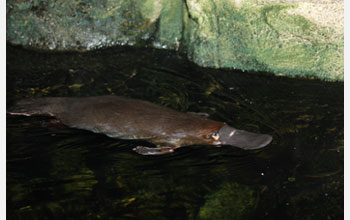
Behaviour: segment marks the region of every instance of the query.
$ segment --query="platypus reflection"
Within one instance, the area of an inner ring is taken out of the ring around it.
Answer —
[[[247,150],[262,148],[270,143],[272,139],[271,135],[253,133],[233,128],[224,123],[218,122],[192,114],[177,112],[173,110],[144,101],[115,96],[102,96],[98,97],[72,98],[59,97],[28,99],[21,100],[8,112],[13,115],[23,115],[27,116],[38,115],[47,115],[55,117],[61,122],[69,127],[88,130],[97,133],[103,133],[112,138],[129,139],[142,139],[154,143],[157,147],[149,147],[139,146],[133,149],[138,153],[144,155],[158,155],[171,153],[177,148],[192,145],[232,145]]]

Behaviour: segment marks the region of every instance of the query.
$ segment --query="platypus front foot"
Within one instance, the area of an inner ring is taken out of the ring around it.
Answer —
[[[138,146],[135,148],[133,148],[134,151],[142,155],[160,155],[164,154],[173,153],[174,151],[175,150],[171,147],[161,147],[151,148],[142,146]]]

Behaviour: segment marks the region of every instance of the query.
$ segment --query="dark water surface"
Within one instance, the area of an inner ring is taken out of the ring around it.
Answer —
[[[172,154],[160,156],[141,156],[131,150],[143,141],[116,140],[94,133],[49,124],[49,119],[44,117],[23,117],[7,116],[7,219],[176,219],[180,220],[251,219],[343,219],[344,185],[343,83],[333,83],[310,80],[279,77],[264,73],[246,73],[230,70],[217,70],[198,67],[175,53],[163,50],[123,48],[117,48],[85,53],[43,53],[7,46],[7,105],[23,97],[119,95],[146,100],[184,112],[197,112],[208,113],[211,119],[226,122],[236,128],[273,135],[274,141],[267,147],[258,151],[245,151],[232,147],[193,146],[179,149]]]

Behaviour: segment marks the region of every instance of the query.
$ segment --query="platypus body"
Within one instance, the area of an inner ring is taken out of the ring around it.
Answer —
[[[145,101],[115,96],[101,96],[97,97],[72,98],[62,97],[58,97],[25,99],[18,101],[8,113],[14,115],[23,115],[27,116],[38,115],[46,115],[54,117],[64,124],[70,127],[87,130],[97,133],[102,133],[112,138],[127,139],[142,139],[154,143],[156,147],[149,147],[139,146],[133,149],[138,153],[144,155],[157,155],[171,153],[177,148],[192,145],[232,145],[246,150],[262,148],[271,142],[272,138],[270,135],[258,134],[236,129],[224,123],[215,121],[193,114],[177,112],[173,110]]]

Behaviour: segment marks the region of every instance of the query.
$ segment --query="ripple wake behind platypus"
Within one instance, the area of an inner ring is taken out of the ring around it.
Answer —
[[[116,96],[98,96],[96,97],[70,98],[66,97],[55,97],[24,99],[17,102],[8,112],[8,114],[29,116],[36,115],[44,115],[53,116],[69,127],[88,130],[97,133],[102,133],[112,138],[129,139],[142,139],[151,142],[157,146],[152,148],[143,146],[139,146],[133,149],[138,153],[144,155],[158,155],[172,153],[176,148],[193,145],[213,145],[217,146],[226,145],[230,145],[247,150],[258,149],[268,145],[272,140],[271,135],[259,134],[233,128],[225,123],[214,121],[197,115],[179,112],[145,101]]]

